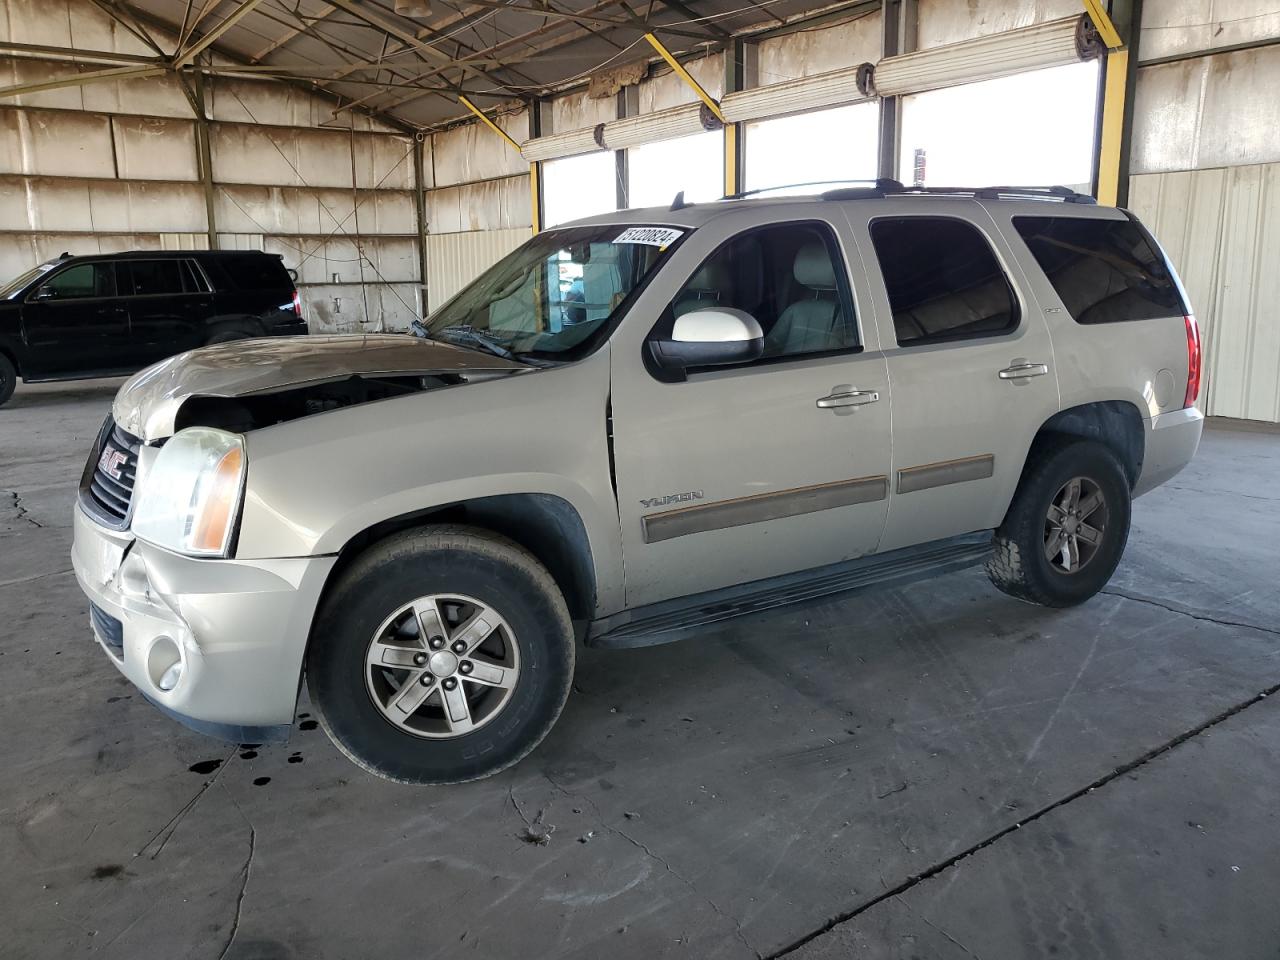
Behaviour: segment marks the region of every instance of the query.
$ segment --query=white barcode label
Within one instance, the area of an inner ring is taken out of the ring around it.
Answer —
[[[649,245],[665,248],[682,236],[684,231],[679,229],[662,227],[633,227],[627,229],[612,241],[617,244],[640,244]]]

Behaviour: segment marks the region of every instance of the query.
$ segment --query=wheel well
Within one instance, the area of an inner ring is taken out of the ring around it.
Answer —
[[[265,324],[250,316],[237,316],[220,318],[210,323],[205,330],[204,337],[205,341],[220,333],[230,331],[247,333],[254,337],[264,334],[266,330]]]
[[[373,544],[403,530],[438,523],[460,523],[482,528],[507,537],[526,549],[548,570],[563,593],[572,620],[590,620],[597,604],[594,564],[584,524],[575,509],[562,498],[545,494],[514,494],[481,498],[428,509],[382,521],[356,535],[343,546],[326,585],[333,582],[351,562]]]
[[[21,377],[22,371],[16,352],[6,347],[0,347],[0,354],[7,358],[14,368],[16,373]]]
[[[1145,451],[1145,437],[1141,414],[1132,403],[1125,401],[1099,401],[1060,411],[1042,425],[1033,442],[1031,459],[1038,443],[1055,436],[1075,436],[1096,441],[1108,447],[1120,460],[1131,488],[1135,485],[1141,472]]]

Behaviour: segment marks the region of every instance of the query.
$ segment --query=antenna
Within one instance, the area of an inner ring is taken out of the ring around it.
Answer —
[[[683,189],[676,194],[676,195],[669,209],[671,211],[677,211],[693,205],[691,203],[687,203],[684,198],[685,196]]]

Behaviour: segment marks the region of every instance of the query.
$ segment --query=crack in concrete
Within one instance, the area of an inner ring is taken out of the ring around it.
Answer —
[[[906,911],[917,917],[928,926],[937,932],[948,941],[964,952],[967,956],[972,957],[976,960],[981,960],[981,957],[944,929],[910,906],[910,903],[895,895],[894,900],[903,906]]]
[[[8,580],[0,581],[0,588],[28,583],[51,577],[60,576],[72,573],[72,569],[55,571],[21,577]]]
[[[174,834],[181,823],[195,808],[213,785],[217,782],[235,755],[238,745],[231,752],[219,767],[218,771],[210,780],[206,781],[191,799],[185,804],[134,854],[135,858],[140,856],[159,838],[163,836],[163,840],[149,859],[154,860],[158,857]]]
[[[1113,589],[1102,589],[1100,593],[1154,606],[1170,612],[1182,615],[1199,621],[1254,630],[1280,637],[1280,630],[1264,627],[1257,624],[1241,621],[1223,619],[1196,613],[1192,611],[1166,602]]]
[[[554,780],[544,772],[543,776],[553,787],[571,801],[583,801],[591,807],[601,828],[621,838],[642,852],[652,860],[656,862],[710,906],[715,913],[733,924],[735,935],[757,960],[764,960],[764,956],[750,941],[743,930],[741,921],[721,908],[717,903],[704,893],[688,878],[673,868],[666,859],[652,850],[646,844],[617,827],[605,821],[596,803],[590,796],[573,794]]]
[[[250,822],[245,817],[250,829],[250,839],[248,855],[241,871],[241,885],[237,896],[231,928],[226,943],[218,956],[218,960],[225,960],[235,941],[241,922],[243,906],[251,873],[252,865],[256,851],[256,830]],[[241,810],[241,817],[245,816]],[[240,805],[236,804],[238,810]]]
[[[910,876],[894,887],[854,908],[831,917],[820,927],[765,957],[760,960],[779,960],[887,900],[896,899],[921,883],[938,875],[1023,827],[1030,824],[1129,773],[1140,768],[1173,749],[1237,715],[1263,700],[1280,692],[1280,683],[1276,683],[1128,762],[1115,768],[1109,773],[1043,807],[1026,817],[999,830],[962,851]]]
[[[11,490],[2,491],[13,499],[11,505],[15,512],[14,519],[27,522],[38,528],[43,528],[43,525],[29,516],[26,508],[22,503],[22,497],[17,491]]]

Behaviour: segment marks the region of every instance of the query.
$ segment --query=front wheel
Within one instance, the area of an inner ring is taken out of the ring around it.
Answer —
[[[1103,588],[1115,571],[1127,541],[1131,511],[1131,490],[1121,464],[1109,449],[1094,441],[1064,439],[1043,445],[1028,464],[1003,524],[995,533],[993,555],[986,568],[991,580],[1003,592],[1026,601],[1049,607],[1066,607],[1084,602]]]
[[[317,618],[307,661],[308,689],[327,734],[350,759],[378,776],[405,783],[437,784],[461,782],[489,776],[519,761],[543,739],[560,713],[569,692],[574,664],[574,636],[565,601],[547,570],[514,542],[475,528],[439,526],[396,535],[370,549],[345,572],[328,595]]]
[[[16,387],[17,373],[13,364],[6,355],[0,352],[0,405],[5,404],[12,396]]]

